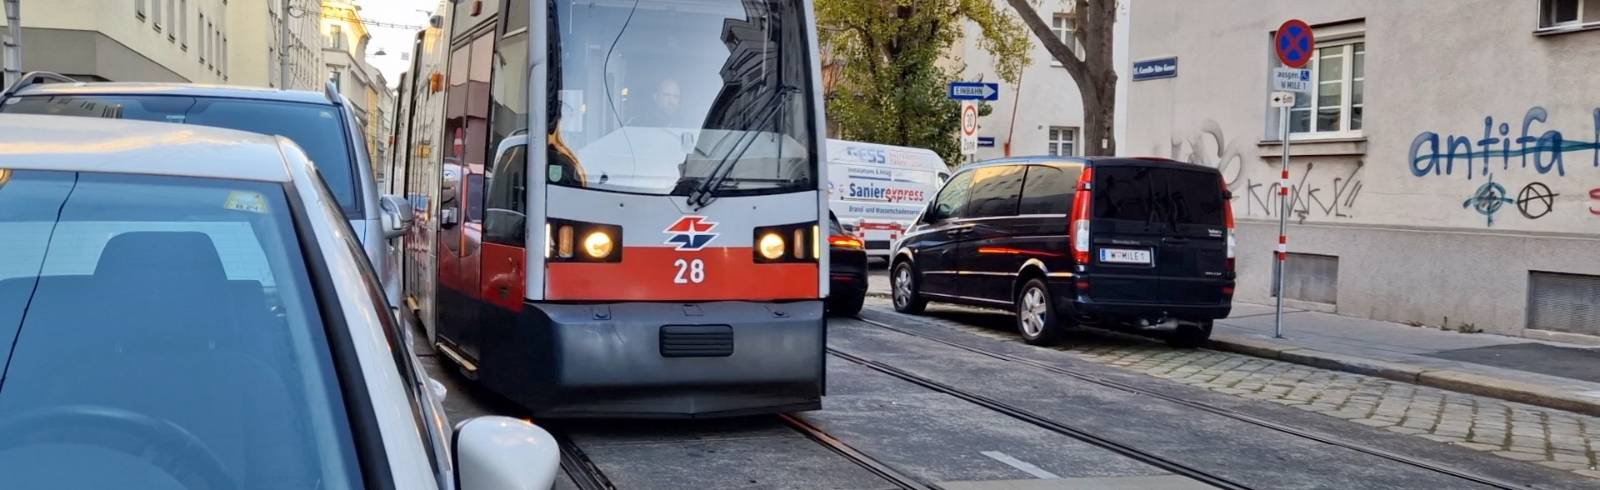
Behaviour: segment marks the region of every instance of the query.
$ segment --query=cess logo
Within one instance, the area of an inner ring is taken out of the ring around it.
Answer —
[[[676,251],[698,251],[706,247],[719,234],[711,232],[717,223],[709,221],[705,216],[683,216],[663,231],[669,236],[664,243],[670,245],[676,245]]]

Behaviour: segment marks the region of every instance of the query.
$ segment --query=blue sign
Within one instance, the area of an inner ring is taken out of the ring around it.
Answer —
[[[994,137],[978,137],[977,142],[979,147],[990,148],[995,148],[996,142]]]
[[[1140,81],[1167,78],[1173,78],[1177,77],[1178,71],[1178,58],[1172,57],[1170,58],[1154,59],[1135,62],[1132,69],[1132,81]]]
[[[949,84],[948,95],[950,99],[959,100],[988,101],[997,101],[999,98],[999,85],[995,83],[971,82],[953,82]]]

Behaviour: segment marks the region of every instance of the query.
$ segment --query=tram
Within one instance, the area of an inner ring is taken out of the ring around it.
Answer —
[[[417,36],[417,51],[398,102],[405,112],[394,139],[405,148],[391,165],[418,218],[404,242],[406,300],[437,350],[477,383],[545,417],[714,417],[818,409],[823,391],[828,256],[818,226],[827,216],[824,134],[815,26],[811,0],[445,0],[429,28]]]

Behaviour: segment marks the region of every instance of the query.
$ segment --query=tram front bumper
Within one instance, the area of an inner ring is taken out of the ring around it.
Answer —
[[[540,381],[529,384],[537,392],[511,398],[525,401],[536,414],[547,417],[714,417],[820,409],[824,371],[825,319],[821,300],[791,302],[618,303],[599,305],[527,303],[522,327],[545,332],[549,348],[544,361],[526,367],[548,371],[525,373]]]

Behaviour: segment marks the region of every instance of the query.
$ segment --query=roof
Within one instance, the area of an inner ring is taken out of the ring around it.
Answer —
[[[278,138],[260,134],[193,125],[61,116],[0,115],[0,168],[147,174],[281,182],[291,180]]]
[[[80,82],[76,83],[43,83],[26,86],[15,94],[19,96],[58,95],[155,95],[233,98],[333,105],[326,94],[321,92],[290,90],[279,90],[270,88],[176,83],[109,82]]]

